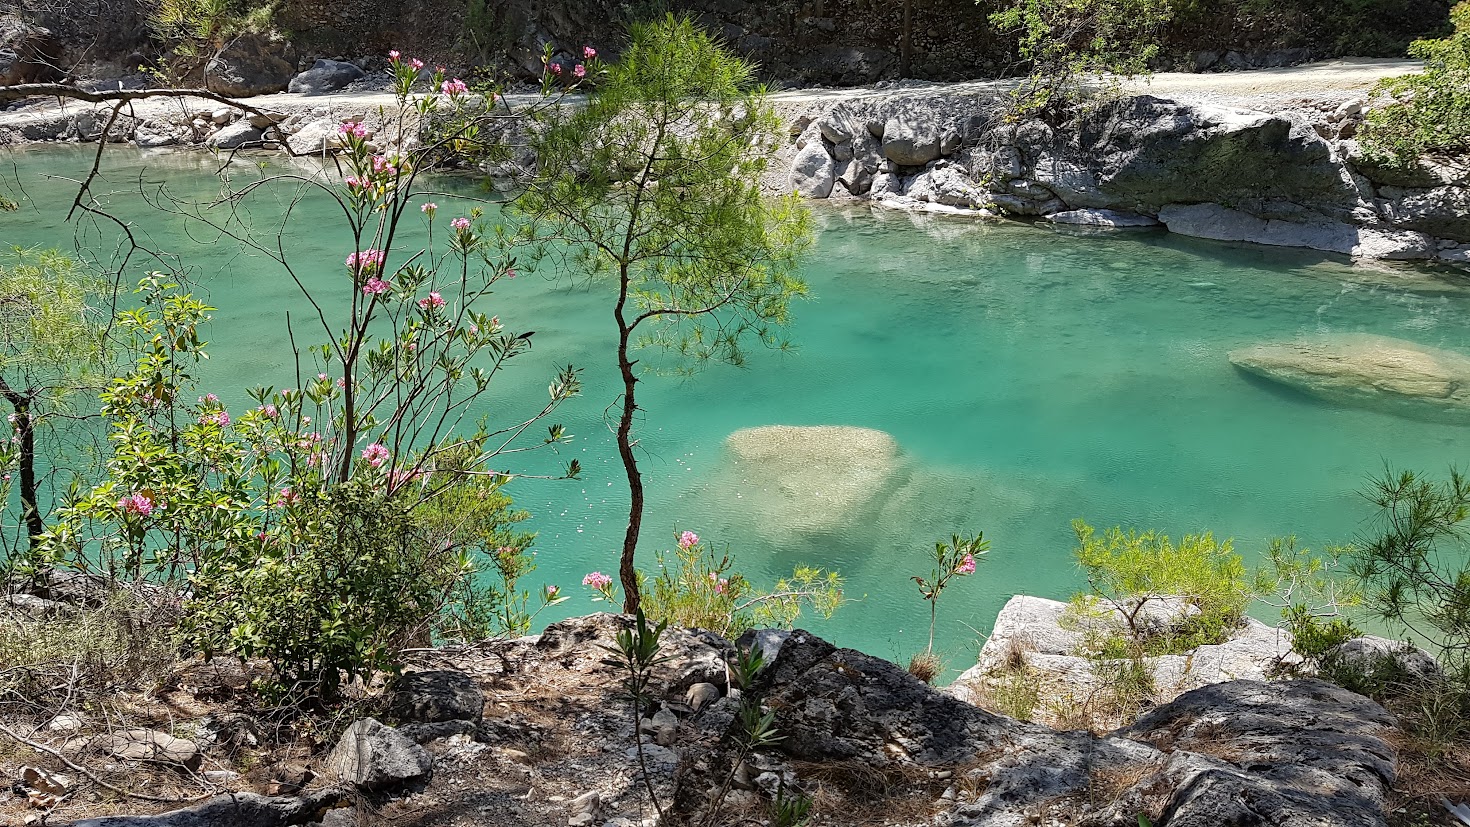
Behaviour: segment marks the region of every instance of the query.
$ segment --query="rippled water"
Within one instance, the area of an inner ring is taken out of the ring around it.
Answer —
[[[983,529],[994,549],[975,576],[952,586],[941,607],[939,639],[951,662],[963,664],[1005,600],[1015,592],[1067,597],[1081,582],[1071,562],[1070,520],[1232,536],[1239,550],[1254,557],[1272,536],[1294,533],[1310,545],[1351,538],[1369,512],[1355,492],[1384,462],[1435,469],[1461,458],[1466,427],[1333,406],[1242,376],[1225,358],[1232,348],[1310,333],[1364,331],[1470,353],[1470,282],[1448,273],[1402,267],[1363,268],[1317,253],[1192,241],[1154,232],[1094,237],[1014,224],[995,225],[850,209],[819,212],[820,237],[805,271],[814,298],[798,307],[793,354],[753,353],[748,368],[714,367],[686,380],[655,375],[642,387],[644,467],[651,486],[643,553],[668,548],[674,528],[694,530],[730,550],[753,580],[770,580],[799,561],[839,568],[854,599],[834,620],[810,625],[840,642],[886,656],[905,656],[921,646],[928,615],[909,576],[925,573],[924,552],[940,536]],[[516,484],[517,502],[534,513],[540,576],[572,592],[563,614],[590,611],[577,584],[589,569],[612,570],[625,510],[622,477],[602,412],[614,399],[608,295],[602,287],[561,283],[548,273],[507,282],[488,308],[516,329],[536,329],[536,349],[506,376],[494,403],[509,414],[539,403],[553,364],[585,365],[586,390],[560,417],[578,438],[562,455],[578,457],[587,471],[579,482]],[[303,305],[296,287],[269,262],[140,204],[137,192],[163,186],[189,199],[219,191],[202,155],[141,156],[110,149],[105,190],[147,239],[184,257],[217,307],[209,388],[240,401],[239,387],[292,382],[284,312]],[[780,516],[803,505],[773,495],[775,483],[761,467],[729,467],[723,441],[736,429],[770,424],[863,426],[891,433],[905,454],[890,476],[874,482],[871,498],[818,533],[792,528],[812,521]],[[111,257],[117,231],[103,224],[75,233],[58,218],[73,188],[46,175],[78,176],[88,160],[76,151],[15,152],[9,178],[29,195],[25,211],[0,218],[0,243],[81,246],[101,258]],[[318,284],[339,276],[345,243],[323,198],[306,201],[286,227],[287,241]],[[251,204],[251,221],[267,233],[285,201],[268,196]]]

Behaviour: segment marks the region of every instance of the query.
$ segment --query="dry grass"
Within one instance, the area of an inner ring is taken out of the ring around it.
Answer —
[[[943,662],[932,652],[925,651],[913,655],[907,667],[908,673],[927,684],[932,685],[934,681],[943,670]]]

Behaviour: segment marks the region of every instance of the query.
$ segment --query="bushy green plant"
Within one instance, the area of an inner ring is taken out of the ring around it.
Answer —
[[[1391,97],[1391,102],[1371,110],[1359,135],[1360,142],[1369,159],[1393,167],[1414,167],[1422,156],[1436,154],[1457,155],[1470,150],[1470,2],[1460,2],[1450,13],[1455,30],[1448,38],[1417,41],[1411,45],[1409,54],[1426,62],[1424,71],[1381,81],[1374,92]]]
[[[1014,4],[990,16],[992,26],[1017,38],[1019,55],[1030,65],[1030,73],[1013,94],[1017,116],[1058,109],[1076,100],[1082,80],[1089,75],[1111,74],[1129,76],[1146,72],[1159,51],[1159,40],[1174,11],[1171,0],[1015,0]]]
[[[1217,542],[1211,533],[1184,536],[1177,544],[1167,536],[1154,531],[1140,532],[1113,527],[1098,537],[1094,528],[1079,518],[1072,524],[1079,543],[1074,555],[1086,575],[1091,591],[1075,601],[1084,611],[1097,602],[1120,618],[1120,627],[1101,641],[1102,649],[1120,658],[1138,652],[1149,655],[1176,654],[1204,645],[1224,642],[1242,624],[1247,606],[1264,587],[1262,578],[1248,569],[1229,541]],[[1150,617],[1147,608],[1169,598],[1181,598],[1190,610],[1161,623]]]
[[[644,588],[644,609],[650,618],[676,626],[708,629],[733,639],[749,628],[789,627],[807,607],[824,617],[830,617],[844,601],[840,574],[806,566],[797,566],[790,577],[780,579],[768,590],[757,589],[745,576],[733,571],[734,561],[730,554],[718,555],[691,530],[676,534],[675,551],[658,555],[658,572]],[[611,577],[594,571],[582,580],[598,594],[595,599],[617,604],[616,586]]]
[[[18,494],[20,526],[0,525],[0,577],[12,566],[23,565],[22,555],[33,550],[51,510],[52,491],[62,491],[88,471],[82,399],[97,392],[105,384],[109,353],[105,333],[106,313],[96,308],[112,293],[107,283],[86,274],[68,257],[58,252],[14,248],[0,259],[0,400],[8,409],[8,428],[0,429],[0,513],[9,512],[11,492]]]
[[[1442,666],[1470,691],[1470,556],[1466,539],[1466,523],[1470,518],[1470,479],[1453,469],[1440,481],[1414,471],[1394,472],[1387,468],[1383,474],[1372,479],[1365,496],[1378,510],[1371,528],[1351,551],[1350,569],[1363,583],[1366,606],[1392,628],[1435,649]]]

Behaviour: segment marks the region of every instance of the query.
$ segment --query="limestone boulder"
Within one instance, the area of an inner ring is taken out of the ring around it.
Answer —
[[[904,194],[917,201],[974,209],[979,209],[991,201],[990,197],[971,177],[963,168],[940,161],[908,181]]]
[[[336,91],[365,76],[364,71],[355,64],[327,59],[317,59],[311,68],[294,76],[289,82],[288,91],[295,94],[312,95],[320,95]]]
[[[1435,684],[1444,678],[1443,668],[1431,654],[1413,644],[1372,635],[1365,635],[1345,642],[1327,653],[1322,660],[1368,674],[1388,669],[1412,680]]]
[[[789,178],[789,191],[808,198],[827,198],[831,193],[837,177],[836,163],[820,140],[814,140],[807,143],[805,147],[799,151],[793,163]]]
[[[361,790],[382,790],[427,779],[432,772],[433,760],[427,750],[410,738],[372,718],[364,718],[349,726],[325,762],[330,773]]]
[[[923,166],[940,157],[943,131],[935,117],[918,109],[911,109],[887,119],[883,128],[882,151],[886,158],[901,166]]]
[[[1055,224],[1110,229],[1159,227],[1161,223],[1157,218],[1132,213],[1101,209],[1078,209],[1063,211],[1049,215],[1047,219]]]
[[[261,130],[253,126],[246,120],[241,120],[230,125],[223,127],[206,139],[206,146],[218,149],[234,149],[252,146],[259,146],[263,139],[263,134]]]
[[[1237,349],[1229,354],[1230,361],[1242,371],[1336,403],[1466,417],[1470,417],[1470,356],[1393,338],[1368,334],[1341,334]]]
[[[199,768],[202,757],[197,745],[190,741],[172,736],[166,733],[145,729],[130,729],[116,731],[95,741],[93,746],[110,755],[123,760],[138,761],[181,767],[192,771]]]
[[[1263,218],[1247,212],[1214,204],[1170,204],[1159,210],[1159,219],[1172,232],[1195,237],[1226,241],[1242,241],[1273,246],[1299,247],[1338,253],[1364,258],[1409,260],[1434,258],[1436,248],[1432,238],[1411,230],[1381,229],[1325,220],[1307,221]]]
[[[258,33],[244,33],[230,41],[218,54],[198,63],[187,71],[187,81],[194,83],[201,83],[209,90],[231,97],[245,97],[268,94],[284,91],[295,73],[296,51],[289,41],[271,35]]]

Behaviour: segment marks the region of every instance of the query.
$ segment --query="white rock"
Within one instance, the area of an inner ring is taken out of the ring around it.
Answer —
[[[826,198],[830,195],[836,180],[835,162],[820,141],[813,141],[798,153],[793,163],[789,178],[789,190],[804,197],[813,198]]]
[[[1153,217],[1104,209],[1076,209],[1051,214],[1047,219],[1055,223],[1084,226],[1115,228],[1151,227],[1159,226],[1160,222]]]

